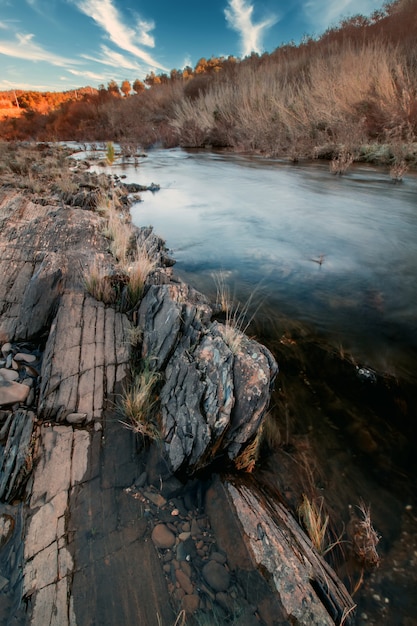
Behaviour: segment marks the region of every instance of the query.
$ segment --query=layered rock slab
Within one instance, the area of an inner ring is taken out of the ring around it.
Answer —
[[[143,330],[142,358],[146,360],[151,368],[164,372],[165,381],[160,394],[161,418],[161,433],[167,461],[172,471],[188,468],[192,471],[212,462],[216,456],[225,455],[232,460],[236,459],[257,434],[262,419],[268,407],[272,387],[278,367],[271,353],[263,346],[248,338],[238,329],[230,328],[211,320],[213,313],[206,299],[187,285],[170,283],[166,285],[152,285],[140,305],[138,326]]]
[[[45,350],[41,374],[42,382],[40,391],[39,412],[43,419],[65,420],[67,416],[84,414],[87,423],[100,418],[106,399],[114,390],[115,385],[125,377],[129,360],[128,331],[130,324],[126,316],[84,294],[71,291],[62,296],[57,314],[52,324]]]
[[[317,553],[310,541],[291,514],[278,500],[263,493],[249,480],[248,485],[216,480],[207,492],[206,509],[219,545],[228,554],[228,561],[240,583],[251,589],[251,593],[258,597],[258,609],[265,624],[293,623],[299,626],[333,626],[337,624],[353,625],[355,604],[346,589],[327,562]]]

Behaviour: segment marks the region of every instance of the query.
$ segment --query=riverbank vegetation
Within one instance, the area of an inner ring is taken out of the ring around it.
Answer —
[[[307,37],[298,45],[291,43],[282,45],[271,53],[255,54],[241,60],[233,57],[200,59],[194,69],[172,70],[170,74],[148,75],[144,81],[136,80],[132,86],[127,80],[119,87],[114,80],[96,90],[77,91],[74,99],[67,99],[47,112],[20,93],[24,113],[18,118],[7,118],[0,123],[0,135],[6,139],[117,141],[122,145],[148,148],[153,145],[195,147],[224,147],[295,160],[316,157],[334,159],[333,172],[340,173],[354,160],[377,161],[391,164],[393,178],[399,179],[409,165],[417,162],[417,0],[394,0],[368,18],[359,15],[345,20],[318,37]]]

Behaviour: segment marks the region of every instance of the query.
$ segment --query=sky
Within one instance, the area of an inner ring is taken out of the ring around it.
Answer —
[[[137,78],[142,80],[151,72],[160,73],[195,65],[200,58],[231,55],[242,58],[252,53],[271,52],[282,44],[292,41],[298,44],[304,35],[317,36],[344,18],[358,14],[369,15],[384,4],[383,0],[34,0],[0,0],[0,90],[19,89],[46,91],[63,91],[89,85],[95,88],[114,79],[119,85],[126,79],[132,83]]]

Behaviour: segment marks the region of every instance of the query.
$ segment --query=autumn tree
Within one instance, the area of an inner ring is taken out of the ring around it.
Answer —
[[[172,82],[183,79],[182,78],[182,70],[172,69],[170,72],[170,78]]]
[[[123,81],[121,85],[121,90],[125,97],[129,96],[130,92],[132,91],[132,87],[130,82],[127,79]]]
[[[120,96],[120,91],[117,82],[114,80],[110,80],[107,86],[107,89],[108,93],[114,96]]]
[[[188,79],[192,77],[193,75],[193,70],[190,66],[186,66],[183,68],[182,75],[184,79]]]
[[[155,85],[161,84],[161,80],[159,76],[155,75],[156,74],[152,71],[145,77],[145,81],[144,81],[147,85],[151,87]]]
[[[208,63],[207,65],[207,61],[204,57],[200,59],[199,60],[195,67],[195,74],[199,74],[206,73],[207,71]]]
[[[145,91],[145,85],[141,80],[137,79],[136,79],[133,84],[133,90],[138,94],[143,93],[141,92]]]

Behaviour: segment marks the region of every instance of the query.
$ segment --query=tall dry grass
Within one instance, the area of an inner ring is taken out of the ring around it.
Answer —
[[[397,48],[379,41],[357,45],[350,42],[326,47],[309,59],[301,54],[275,64],[271,59],[259,66],[249,64],[241,67],[233,82],[224,82],[221,76],[195,98],[185,99],[176,105],[173,124],[184,146],[199,146],[212,143],[228,145],[245,150],[253,150],[272,155],[307,156],[317,155],[326,150],[336,155],[342,148],[357,157],[361,146],[368,140],[391,141],[393,134],[405,141],[414,141],[417,128],[417,76],[408,70],[405,60]]]

